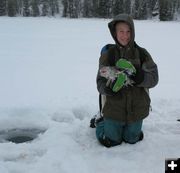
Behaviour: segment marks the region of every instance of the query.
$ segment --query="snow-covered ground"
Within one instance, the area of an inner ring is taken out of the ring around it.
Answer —
[[[179,88],[180,84],[179,75],[180,54],[179,47],[180,23],[176,22],[140,21],[135,21],[136,33],[136,41],[150,52],[159,69],[160,82],[156,88],[151,89],[152,107],[152,111],[149,116],[144,122],[143,130],[145,135],[144,140],[134,145],[125,144],[109,149],[101,146],[97,141],[95,135],[95,129],[89,128],[89,119],[98,111],[98,95],[95,82],[98,64],[99,52],[102,46],[107,43],[113,43],[107,27],[109,20],[91,19],[77,19],[37,18],[16,18],[0,17],[0,131],[4,131],[17,128],[38,128],[46,131],[30,143],[15,144],[10,142],[6,142],[0,143],[0,173],[7,173],[105,173],[163,173],[165,169],[165,159],[180,157],[180,122],[175,121],[180,117],[180,95]]]

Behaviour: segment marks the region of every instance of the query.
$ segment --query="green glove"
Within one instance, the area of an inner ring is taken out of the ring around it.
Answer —
[[[112,88],[113,92],[117,92],[123,87],[127,80],[127,75],[123,72],[119,74],[115,82],[114,83],[114,84]]]
[[[118,75],[118,76],[112,88],[113,92],[118,92],[122,87],[126,85],[131,84],[131,80],[127,77],[130,76],[136,73],[136,69],[131,62],[126,60],[127,59],[119,59],[116,63],[116,67],[121,70],[123,71],[119,74]]]
[[[122,70],[126,70],[124,71],[126,72],[130,75],[135,74],[136,73],[136,69],[131,62],[126,60],[127,59],[119,59],[116,63],[116,67]]]

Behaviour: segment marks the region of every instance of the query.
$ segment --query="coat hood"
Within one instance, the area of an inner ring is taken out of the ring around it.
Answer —
[[[131,31],[131,40],[129,44],[129,45],[133,45],[135,37],[135,32],[134,23],[132,17],[126,14],[120,14],[114,17],[114,19],[110,22],[108,24],[109,29],[112,36],[116,43],[117,44],[121,46],[119,42],[118,42],[116,38],[116,34],[115,25],[119,22],[123,22],[127,23],[130,27]]]

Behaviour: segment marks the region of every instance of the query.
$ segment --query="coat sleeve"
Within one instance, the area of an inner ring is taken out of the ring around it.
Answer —
[[[153,60],[151,56],[146,49],[143,49],[144,54],[142,66],[142,70],[144,71],[144,78],[143,82],[138,85],[140,87],[148,88],[152,88],[157,85],[158,81],[159,81],[158,68],[154,61]]]
[[[97,85],[97,89],[100,94],[109,96],[113,96],[115,94],[110,88],[106,86],[107,80],[107,79],[101,76],[100,77],[99,71],[102,67],[107,66],[109,66],[108,57],[106,53],[104,53],[99,59],[99,67],[98,69],[96,81]]]

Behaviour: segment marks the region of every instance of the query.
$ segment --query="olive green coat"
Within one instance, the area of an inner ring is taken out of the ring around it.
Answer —
[[[125,87],[116,93],[113,92],[110,88],[106,87],[107,80],[99,75],[99,71],[98,69],[97,82],[97,88],[100,94],[106,96],[106,100],[102,109],[102,113],[104,117],[120,121],[129,123],[137,121],[143,119],[148,116],[149,112],[150,104],[151,101],[148,93],[148,89],[154,87],[158,82],[158,71],[157,66],[154,62],[149,53],[144,49],[142,49],[144,56],[140,58],[140,54],[139,49],[135,46],[134,37],[135,39],[135,34],[133,20],[127,15],[117,15],[114,20],[108,24],[111,34],[117,45],[109,49],[106,53],[102,54],[99,60],[99,69],[104,66],[110,66],[109,59],[110,54],[114,53],[113,54],[115,57],[115,63],[119,58],[124,58],[131,62],[136,68],[141,68],[144,72],[144,78],[143,82],[136,86],[131,86]],[[131,40],[129,44],[125,47],[121,46],[117,41],[115,34],[115,24],[120,21],[124,21],[130,26],[131,30]]]

